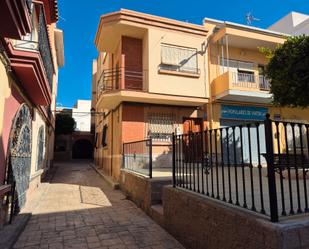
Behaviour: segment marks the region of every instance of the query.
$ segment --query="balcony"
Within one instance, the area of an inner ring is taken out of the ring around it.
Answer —
[[[227,47],[234,47],[256,51],[258,51],[260,47],[266,47],[271,49],[275,49],[278,44],[283,44],[286,39],[286,34],[284,34],[265,29],[262,29],[250,26],[237,24],[230,22],[224,22],[217,20],[204,18],[205,27],[211,30],[214,26],[217,27],[216,31],[212,37],[211,42],[214,43],[218,43]]]
[[[212,95],[215,100],[219,100],[238,101],[245,102],[266,103],[270,103],[272,99],[272,95],[269,93],[270,87],[270,83],[265,77],[265,76],[246,73],[242,73],[227,71],[219,76],[213,81],[212,86]]]
[[[98,100],[102,94],[111,91],[124,90],[143,91],[143,71],[141,70],[131,70],[127,68],[120,68],[103,70],[98,82],[98,87],[97,91],[98,95]]]
[[[1,0],[0,3],[0,36],[8,38],[17,39],[21,39],[23,35],[30,33],[32,29],[31,22],[31,8],[32,0]],[[2,25],[5,23],[10,25]]]
[[[171,95],[155,93],[149,92],[146,85],[144,80],[146,75],[147,71],[141,70],[135,70],[131,68],[123,67],[122,68],[112,69],[103,70],[99,78],[97,86],[97,104],[105,109],[113,109],[117,107],[120,103],[125,102],[145,103],[154,104],[161,104],[181,106],[188,106],[193,107],[200,106],[208,102],[205,98],[199,98],[184,96]]]
[[[48,35],[43,5],[38,4],[38,8],[33,7],[32,18],[32,22],[33,28],[32,32],[22,37],[22,39],[16,40],[11,40],[8,43],[8,52],[11,62],[11,66],[19,79],[19,81],[35,104],[46,106],[51,103],[51,99],[53,79],[53,75],[55,71]]]

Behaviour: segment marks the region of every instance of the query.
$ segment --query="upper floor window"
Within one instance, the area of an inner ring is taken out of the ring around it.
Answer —
[[[165,44],[161,44],[161,62],[160,69],[175,71],[180,72],[192,73],[197,74],[198,72],[198,66],[197,49],[193,48],[188,48],[177,46]]]

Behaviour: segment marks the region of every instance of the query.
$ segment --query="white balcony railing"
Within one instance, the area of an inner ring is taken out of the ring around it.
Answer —
[[[262,75],[257,75],[246,73],[241,73],[233,72],[232,75],[232,84],[234,87],[247,88],[260,90],[269,91],[270,89],[270,83],[268,79],[266,79],[266,77]]]

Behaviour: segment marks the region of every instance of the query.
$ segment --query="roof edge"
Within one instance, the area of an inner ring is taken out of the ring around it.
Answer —
[[[119,19],[127,17],[130,18],[136,18],[140,24],[141,23],[151,26],[157,26],[161,23],[163,25],[170,26],[171,30],[174,26],[176,32],[178,28],[178,31],[189,32],[190,30],[197,32],[204,33],[203,35],[207,34],[208,30],[205,26],[197,24],[189,23],[169,18],[153,15],[141,12],[134,11],[126,9],[120,9],[119,11],[111,12],[100,16],[100,20],[98,28],[95,39],[95,44],[97,44],[98,37],[100,36],[100,31],[102,27],[103,23],[103,19],[109,18],[115,16],[115,17],[119,16]],[[169,28],[167,27],[163,27],[162,25],[162,28]],[[183,30],[179,29],[183,28]]]
[[[232,22],[219,20],[210,18],[204,18],[204,23],[206,22],[224,26],[227,27],[231,27],[245,30],[253,32],[261,33],[274,36],[283,38],[286,37],[290,36],[291,35],[287,34],[270,30],[268,29],[259,28],[241,24],[236,23]]]

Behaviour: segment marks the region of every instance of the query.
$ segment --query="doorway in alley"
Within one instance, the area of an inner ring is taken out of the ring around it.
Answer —
[[[93,146],[91,142],[89,140],[85,139],[79,139],[73,144],[72,153],[72,158],[75,159],[92,159],[93,157]]]

